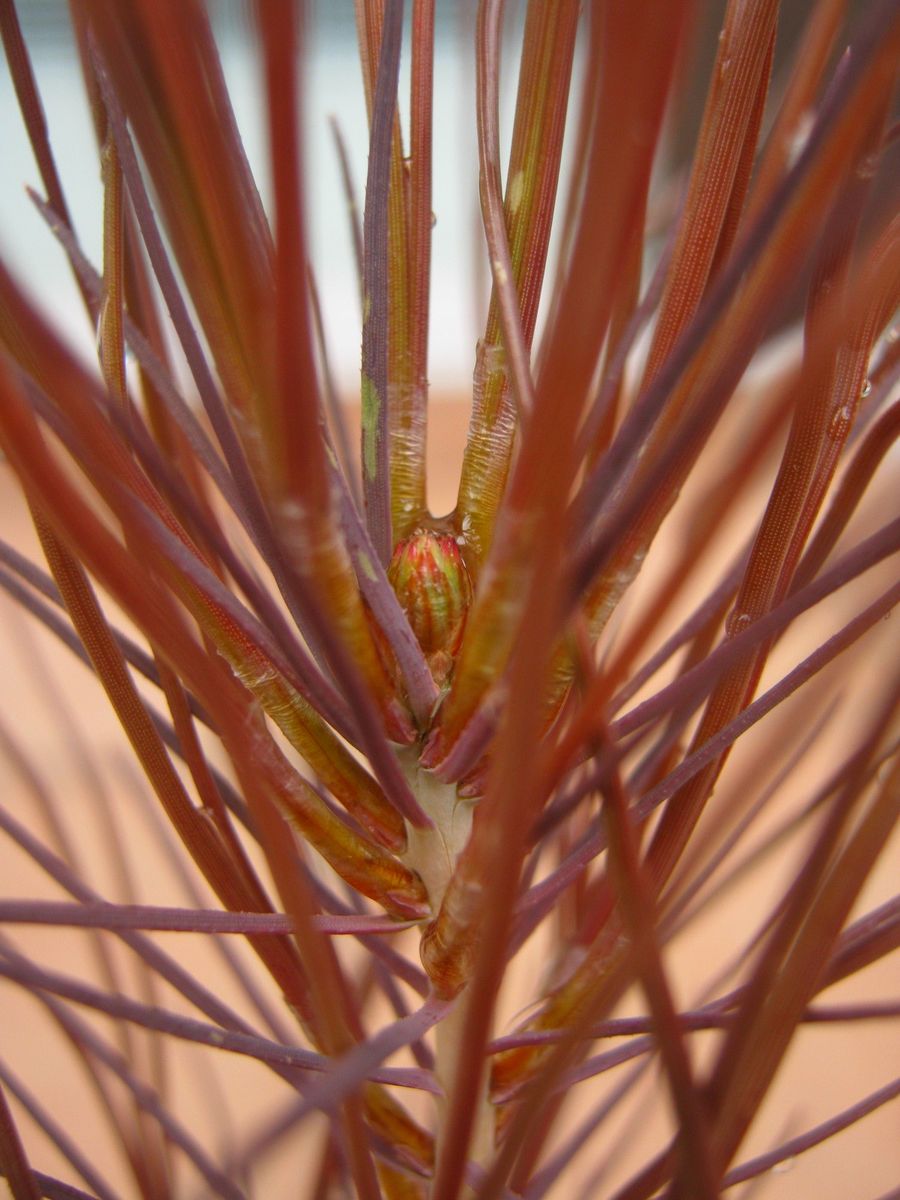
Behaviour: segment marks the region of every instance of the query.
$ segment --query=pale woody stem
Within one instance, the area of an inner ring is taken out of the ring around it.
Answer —
[[[457,798],[455,785],[444,785],[429,772],[419,768],[416,750],[399,750],[401,761],[416,799],[435,824],[433,829],[421,830],[408,826],[408,847],[403,859],[406,865],[417,871],[425,884],[433,913],[437,913],[459,856],[469,837],[472,821],[472,803]],[[439,1125],[437,1135],[437,1156],[439,1162],[442,1149],[442,1133],[447,1107],[447,1098],[452,1087],[458,1061],[465,1048],[461,1044],[467,1009],[467,998],[465,990],[436,1030],[436,1075],[446,1095],[439,1103]],[[491,1161],[494,1151],[495,1112],[487,1094],[488,1079],[486,1070],[479,1086],[479,1095],[471,1100],[477,1107],[469,1157],[473,1161],[484,1166]]]

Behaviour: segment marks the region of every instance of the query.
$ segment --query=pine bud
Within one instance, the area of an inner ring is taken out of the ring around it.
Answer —
[[[388,568],[388,577],[438,683],[446,679],[462,637],[472,594],[468,573],[454,536],[421,529],[397,544]]]

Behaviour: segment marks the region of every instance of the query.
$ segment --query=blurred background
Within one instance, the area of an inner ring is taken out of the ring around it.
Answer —
[[[309,219],[314,271],[321,296],[331,362],[342,389],[350,396],[358,390],[360,343],[359,296],[343,187],[329,118],[335,118],[348,148],[351,168],[360,203],[365,183],[368,137],[352,0],[316,0],[310,5],[305,82]],[[462,39],[470,46],[475,0],[438,4],[435,59],[433,280],[431,320],[431,379],[442,392],[469,386],[476,339],[486,311],[487,281],[480,262],[482,241],[478,209],[473,56],[459,51]],[[82,246],[97,265],[100,261],[102,203],[94,139],[64,0],[26,0],[18,5],[46,110],[53,145]],[[26,183],[37,187],[38,179],[4,61],[0,77],[0,119],[3,165],[0,180],[0,250],[18,274],[33,278],[42,297],[54,296],[54,314],[90,356],[93,342],[65,258],[24,193]],[[253,29],[246,0],[216,0],[210,9],[236,114],[253,171],[265,201],[269,175]],[[401,111],[407,133],[409,57],[407,44],[401,66]],[[505,135],[510,133],[515,61],[505,73]],[[520,21],[524,5],[510,4],[510,26]]]

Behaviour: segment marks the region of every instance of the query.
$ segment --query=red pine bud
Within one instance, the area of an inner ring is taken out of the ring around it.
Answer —
[[[461,641],[472,593],[468,572],[453,536],[420,529],[397,544],[388,568],[388,577],[438,683],[446,678]]]

